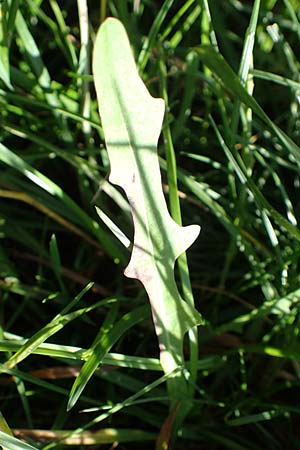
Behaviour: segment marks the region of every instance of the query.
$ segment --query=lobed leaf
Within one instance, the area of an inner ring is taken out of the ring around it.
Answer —
[[[161,363],[165,373],[171,373],[184,365],[182,350],[183,338],[186,331],[201,322],[200,314],[180,297],[174,278],[174,261],[192,244],[199,234],[200,226],[194,225],[184,228],[176,224],[169,214],[163,193],[158,158],[156,149],[164,114],[164,103],[162,99],[155,99],[150,95],[138,74],[124,26],[117,19],[109,18],[102,25],[96,39],[93,62],[93,71],[100,112],[111,168],[109,180],[123,188],[129,200],[134,224],[134,243],[131,259],[125,271],[126,276],[139,279],[143,284],[149,297],[156,332],[159,342]],[[173,404],[180,399],[185,399],[187,395],[187,386],[182,374],[168,380],[170,397]]]

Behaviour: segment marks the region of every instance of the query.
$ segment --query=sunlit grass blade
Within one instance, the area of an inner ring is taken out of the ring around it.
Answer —
[[[101,229],[99,225],[84,212],[60,187],[40,172],[32,167],[17,155],[2,144],[0,144],[0,160],[10,166],[24,175],[39,187],[63,202],[67,208],[73,210],[74,213],[82,222],[100,241],[105,248],[110,241],[109,249],[108,247],[107,250],[114,258],[117,257],[121,260],[125,259],[120,252],[107,236],[107,233]]]
[[[261,70],[255,69],[254,68],[251,72],[255,78],[261,79],[282,85],[291,88],[296,89],[300,89],[300,83],[292,79],[273,73]]]
[[[40,14],[47,24],[55,27],[53,30],[54,37],[57,39],[59,38],[58,42],[61,44],[61,47],[65,54],[67,58],[72,69],[75,70],[78,63],[78,59],[75,50],[74,45],[72,45],[69,33],[70,31],[69,27],[66,24],[64,14],[62,10],[56,0],[50,0],[50,5],[54,13],[57,23],[50,21],[50,18],[44,14],[40,7],[36,5],[34,1],[30,0],[30,5],[37,14]]]
[[[295,7],[291,1],[289,0],[283,0],[284,3],[292,20],[294,27],[295,32],[298,38],[299,43],[300,41],[300,22],[297,16],[297,12]]]
[[[154,45],[163,22],[174,1],[175,0],[165,0],[158,13],[145,40],[137,61],[137,65],[140,73],[143,73],[150,57],[152,49]]]
[[[288,419],[289,415],[286,411],[278,409],[279,410],[273,409],[272,410],[264,411],[260,413],[248,415],[234,419],[227,419],[227,423],[231,426],[238,426],[252,424],[256,424],[263,421],[271,420],[276,417],[284,417]]]
[[[179,45],[195,23],[196,23],[200,16],[201,12],[201,6],[196,4],[192,10],[186,17],[181,19],[179,28],[178,28],[170,39],[170,43],[171,47],[175,49]],[[174,18],[176,19],[180,15],[181,11],[179,11]]]
[[[1,431],[8,434],[12,435],[12,432],[4,417],[2,413],[0,411],[0,431]]]
[[[0,369],[2,373],[15,377],[17,377],[25,382],[37,387],[40,389],[45,390],[45,392],[50,392],[54,394],[54,395],[58,395],[64,397],[64,400],[68,398],[68,393],[69,393],[68,389],[62,387],[55,383],[51,383],[49,382],[34,376],[26,372],[16,369],[9,369],[4,366],[0,364]],[[99,405],[99,401],[98,401],[93,398],[82,395],[82,400],[86,402],[90,405]]]
[[[163,375],[157,379],[150,383],[146,385],[135,393],[123,401],[116,404],[109,408],[107,412],[102,413],[98,416],[90,421],[89,423],[85,424],[85,426],[81,427],[81,430],[88,428],[103,421],[125,408],[130,406],[138,399],[148,394],[154,389],[164,383],[172,377],[176,376],[176,375],[180,368],[176,369],[178,370]]]
[[[131,244],[130,240],[127,237],[122,231],[100,208],[96,207],[96,209],[97,213],[100,218],[106,225],[110,230],[119,240],[126,248],[129,248]]]
[[[8,29],[8,2],[2,2],[0,5],[0,15],[1,19],[0,24],[0,79],[4,82],[8,89],[12,89],[12,86],[10,80],[9,57]]]
[[[79,20],[80,30],[81,49],[80,47],[79,61],[77,73],[80,75],[86,76],[90,74],[90,49],[89,30],[88,5],[86,0],[77,0]],[[78,82],[78,86],[81,91],[81,109],[83,117],[89,119],[91,111],[91,99],[89,81],[83,78],[82,81],[79,77]],[[91,129],[90,125],[88,121],[83,122],[83,132],[85,136],[85,140],[87,145],[88,145],[92,142]]]
[[[36,96],[35,98],[26,97],[17,93],[7,92],[0,89],[0,94],[5,98],[14,103],[32,108],[38,107],[43,111],[47,110],[48,111],[56,112],[60,113],[62,117],[67,118],[71,118],[75,121],[81,123],[88,121],[91,126],[98,131],[101,136],[102,132],[99,121],[92,120],[84,117],[77,113],[78,105],[74,105],[70,106],[70,102],[68,102],[68,110],[64,104],[64,107],[60,107],[46,104],[40,99],[40,96]],[[15,83],[18,83],[23,87],[27,86],[28,90],[32,89],[34,85],[31,80],[26,78],[18,73],[13,71],[12,77]],[[17,127],[14,123],[14,127],[8,122],[3,126],[5,126],[13,130],[20,130],[20,127]],[[29,130],[22,129],[23,134],[27,133],[29,137],[31,134]],[[41,136],[36,136],[36,139],[41,139]]]
[[[68,295],[67,290],[63,281],[61,274],[61,260],[58,247],[57,245],[57,241],[55,236],[54,233],[51,237],[50,242],[50,255],[53,268],[53,270],[60,285],[62,294],[68,299]],[[82,294],[80,297],[81,298]]]
[[[186,58],[186,80],[185,89],[181,103],[180,110],[176,119],[172,125],[172,138],[175,145],[178,141],[179,143],[179,138],[183,135],[186,123],[188,120],[191,114],[192,105],[195,98],[197,77],[195,75],[198,69],[198,58],[195,52],[191,51]]]
[[[241,238],[247,249],[248,245],[247,238],[252,240],[250,235],[245,233],[232,221],[225,208],[221,204],[218,200],[220,199],[220,194],[214,191],[208,186],[206,184],[197,182],[197,181],[190,177],[184,172],[181,170],[177,171],[178,180],[184,184],[204,205],[208,207],[211,212],[220,222],[229,233],[231,235],[236,238]],[[160,158],[160,165],[165,171],[167,168],[166,162]],[[263,245],[254,239],[261,250],[264,249]]]
[[[25,52],[32,70],[36,77],[38,81],[40,86],[45,90],[45,98],[50,105],[55,106],[61,106],[58,97],[55,92],[52,92],[51,85],[51,78],[49,73],[41,57],[39,49],[32,35],[20,10],[16,14],[16,29],[19,35],[21,40],[21,44]]]
[[[13,436],[13,434],[6,421],[3,415],[0,410],[0,431],[3,433],[7,434],[11,436]],[[9,448],[4,446],[2,446],[2,449],[5,450],[9,450]]]
[[[201,46],[196,49],[201,59],[223,83],[226,88],[235,96],[236,96],[247,106],[252,109],[255,114],[274,132],[282,144],[294,157],[298,165],[300,166],[300,149],[290,137],[273,122],[256,101],[254,97],[250,96],[246,90],[239,81],[238,77],[221,55],[216,52],[213,48],[206,46]]]
[[[117,353],[107,353],[104,357],[102,363],[113,366],[150,371],[162,371],[162,368],[159,359],[145,357],[125,355]],[[87,360],[89,353],[87,349],[63,345],[42,343],[37,348],[33,349],[32,354],[62,359],[79,363]],[[6,334],[7,338],[6,340],[0,340],[0,352],[17,352],[27,341],[21,338],[17,340]],[[226,357],[212,356],[204,357],[198,360],[198,370],[208,370],[213,369],[226,361]],[[190,365],[187,361],[187,367]]]
[[[293,309],[299,300],[300,296],[300,290],[297,290],[283,297],[277,298],[270,300],[264,302],[259,308],[255,308],[248,313],[239,315],[238,317],[227,323],[224,323],[215,329],[215,332],[219,334],[237,329],[241,324],[245,324],[250,322],[254,320],[261,319],[269,317],[277,316],[282,317],[291,315]]]
[[[68,314],[59,314],[50,322],[36,333],[5,363],[8,368],[13,368],[20,362],[26,358],[38,347],[50,337],[59,331],[71,321],[76,319],[81,316],[96,308],[97,307],[112,303],[116,301],[115,299],[105,299],[94,304],[90,307],[83,308]],[[91,282],[84,290],[79,293],[77,297],[73,300],[73,304],[77,303],[88,290],[93,286]]]
[[[242,55],[239,68],[239,72],[238,72],[241,83],[245,86],[248,77],[249,71],[253,62],[253,51],[256,32],[257,26],[260,7],[260,0],[255,0],[252,8],[252,12],[248,29],[247,28],[244,44]]]
[[[22,441],[12,436],[1,431],[0,432],[0,445],[4,447],[3,448],[11,450],[37,450],[37,448],[25,443]]]
[[[253,195],[262,213],[265,211],[268,215],[268,217],[276,221],[278,225],[284,229],[289,233],[296,239],[300,242],[300,232],[296,226],[295,226],[278,212],[266,199],[250,177],[248,176],[246,167],[237,152],[234,148],[229,149],[216,126],[214,124],[214,128],[219,141],[226,155],[232,164],[241,183],[247,185],[250,191]],[[272,237],[270,237],[270,238],[272,242]]]
[[[242,85],[246,87],[247,93],[251,96],[254,87],[251,75],[248,74],[253,64],[253,53],[260,6],[260,0],[255,0],[252,10],[249,26],[246,32],[243,49],[238,72],[238,76]],[[235,104],[232,119],[233,124],[232,127],[233,137],[236,136],[239,118],[241,116],[243,123],[243,129],[244,139],[248,140],[251,134],[252,112],[248,108],[240,110],[240,99]],[[249,149],[245,149],[244,153],[249,152]]]
[[[177,178],[177,170],[176,159],[171,132],[168,122],[168,117],[166,117],[166,121],[163,130],[167,167],[167,172],[169,192],[169,202],[171,215],[178,225],[182,225],[182,220],[181,211],[178,193]],[[195,306],[191,283],[189,274],[189,270],[186,253],[184,253],[179,256],[177,263],[181,282],[181,286],[184,300],[193,307]],[[197,327],[193,327],[188,332],[190,344],[190,369],[192,380],[195,382],[197,378],[198,342],[198,332]],[[166,77],[166,68],[162,60],[160,62],[160,76],[162,96],[167,106],[169,104]]]
[[[79,363],[87,360],[89,354],[88,350],[77,347],[67,346],[64,345],[43,343],[31,351],[34,354],[67,360],[71,362],[74,361]],[[107,353],[103,359],[103,364],[119,367],[123,367],[135,369],[157,371],[162,371],[160,363],[158,359],[126,355],[115,353]],[[16,352],[20,350],[28,340],[21,339],[17,340],[8,339],[6,340],[0,340],[0,352]],[[220,363],[219,358],[209,357],[198,362],[199,369],[207,369],[215,365]]]
[[[179,22],[184,20],[183,19],[184,15],[186,14],[190,7],[194,5],[197,2],[194,0],[186,0],[176,14],[173,16],[169,23],[165,27],[163,33],[162,33],[160,38],[162,42],[165,41],[174,30],[174,29]]]
[[[68,411],[75,405],[87,383],[97,368],[102,362],[105,356],[121,336],[132,327],[142,321],[149,316],[149,308],[144,306],[135,309],[125,315],[112,327],[110,323],[108,329],[104,328],[101,328],[92,346],[88,351],[88,358],[82,368],[80,373],[72,387],[68,404]]]
[[[287,191],[285,187],[284,180],[281,179],[280,174],[276,172],[276,168],[273,168],[262,156],[262,155],[255,151],[254,155],[257,161],[264,167],[268,170],[272,177],[274,181],[274,185],[280,190],[281,196],[286,208],[286,214],[289,221],[295,226],[297,226],[296,212],[290,199]]]

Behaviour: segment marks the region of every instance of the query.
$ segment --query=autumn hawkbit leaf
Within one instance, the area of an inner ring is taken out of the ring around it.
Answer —
[[[196,239],[201,228],[197,225],[180,227],[169,215],[162,188],[160,170],[157,152],[157,143],[161,130],[164,113],[164,101],[151,96],[138,74],[128,38],[122,23],[116,19],[109,18],[101,26],[96,39],[93,60],[93,71],[101,118],[111,169],[109,180],[124,189],[129,201],[134,225],[134,243],[130,262],[125,271],[126,276],[140,280],[147,292],[150,301],[155,329],[159,343],[161,363],[164,371],[171,374],[168,384],[170,400],[172,405],[187,397],[187,383],[180,369],[184,367],[183,350],[183,337],[187,330],[201,322],[200,314],[180,297],[174,278],[174,262]]]

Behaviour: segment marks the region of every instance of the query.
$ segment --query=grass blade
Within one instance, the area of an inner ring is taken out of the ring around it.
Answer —
[[[148,317],[149,311],[148,307],[142,306],[124,315],[112,328],[112,317],[108,316],[107,321],[100,330],[91,348],[88,352],[89,355],[87,360],[83,366],[80,373],[72,387],[67,409],[70,410],[75,405],[87,383],[97,368],[102,363],[105,356],[113,346],[127,330],[144,320]],[[115,314],[113,310],[112,314]]]
[[[0,143],[0,160],[9,166],[10,166],[24,175],[40,188],[42,189],[51,195],[58,198],[67,208],[72,210],[73,212],[92,233],[96,235],[96,236],[107,250],[114,258],[117,257],[122,261],[124,257],[120,251],[115,247],[113,243],[107,247],[107,244],[112,240],[108,237],[107,239],[107,233],[100,228],[98,224],[89,217],[65,192],[56,184],[37,170],[32,167],[16,154]]]
[[[274,132],[282,144],[294,157],[296,162],[300,167],[300,150],[293,140],[271,120],[261,107],[251,95],[249,95],[247,91],[241,83],[238,77],[221,55],[217,53],[214,49],[208,46],[203,46],[195,48],[200,58],[224,84],[224,85],[233,95],[237,97],[247,106],[252,109],[255,114]]]
[[[58,332],[66,325],[71,321],[76,319],[81,316],[98,307],[114,302],[114,299],[104,299],[89,307],[78,310],[68,314],[59,314],[50,322],[46,326],[42,328],[29,339],[5,364],[10,369],[16,366],[20,362],[26,358],[38,347],[43,343],[51,336]],[[88,290],[93,286],[91,282],[86,288],[81,291],[75,299],[70,303],[77,303]]]
[[[1,431],[0,432],[0,445],[7,449],[8,450],[38,450],[37,448],[25,443],[18,439],[12,436]]]
[[[172,217],[178,225],[182,226],[182,222],[181,211],[178,193],[177,178],[177,170],[176,159],[171,132],[168,122],[168,117],[166,114],[166,122],[164,126],[163,131],[165,146],[167,166],[167,172],[169,192],[170,211]],[[193,308],[195,305],[189,273],[186,252],[180,255],[177,262],[178,266],[184,300]],[[198,332],[197,327],[193,327],[188,332],[190,344],[190,363],[191,379],[195,382],[197,378],[198,343]],[[162,95],[166,105],[169,105],[166,80],[166,68],[161,59],[160,64],[160,75]]]
[[[137,63],[140,73],[143,73],[150,57],[152,49],[159,33],[159,31],[164,20],[174,1],[175,0],[165,0],[163,4],[155,18],[152,25],[147,37],[144,42],[143,46],[140,52]]]

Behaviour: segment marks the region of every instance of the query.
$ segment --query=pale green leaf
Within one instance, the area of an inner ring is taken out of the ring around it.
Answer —
[[[105,21],[98,33],[95,44],[93,63],[93,70],[100,112],[111,168],[109,180],[123,188],[129,200],[135,229],[133,250],[130,262],[125,272],[126,276],[139,279],[143,284],[149,296],[155,328],[159,341],[161,363],[165,373],[169,373],[184,365],[182,350],[183,338],[186,331],[201,322],[200,314],[180,298],[174,277],[174,261],[192,244],[199,234],[200,226],[194,225],[184,228],[176,224],[169,214],[163,193],[158,158],[156,149],[164,114],[164,103],[162,99],[154,99],[149,93],[139,76],[124,27],[117,19],[110,18]],[[187,397],[187,383],[179,371],[178,376],[169,380],[169,388],[171,403]]]

